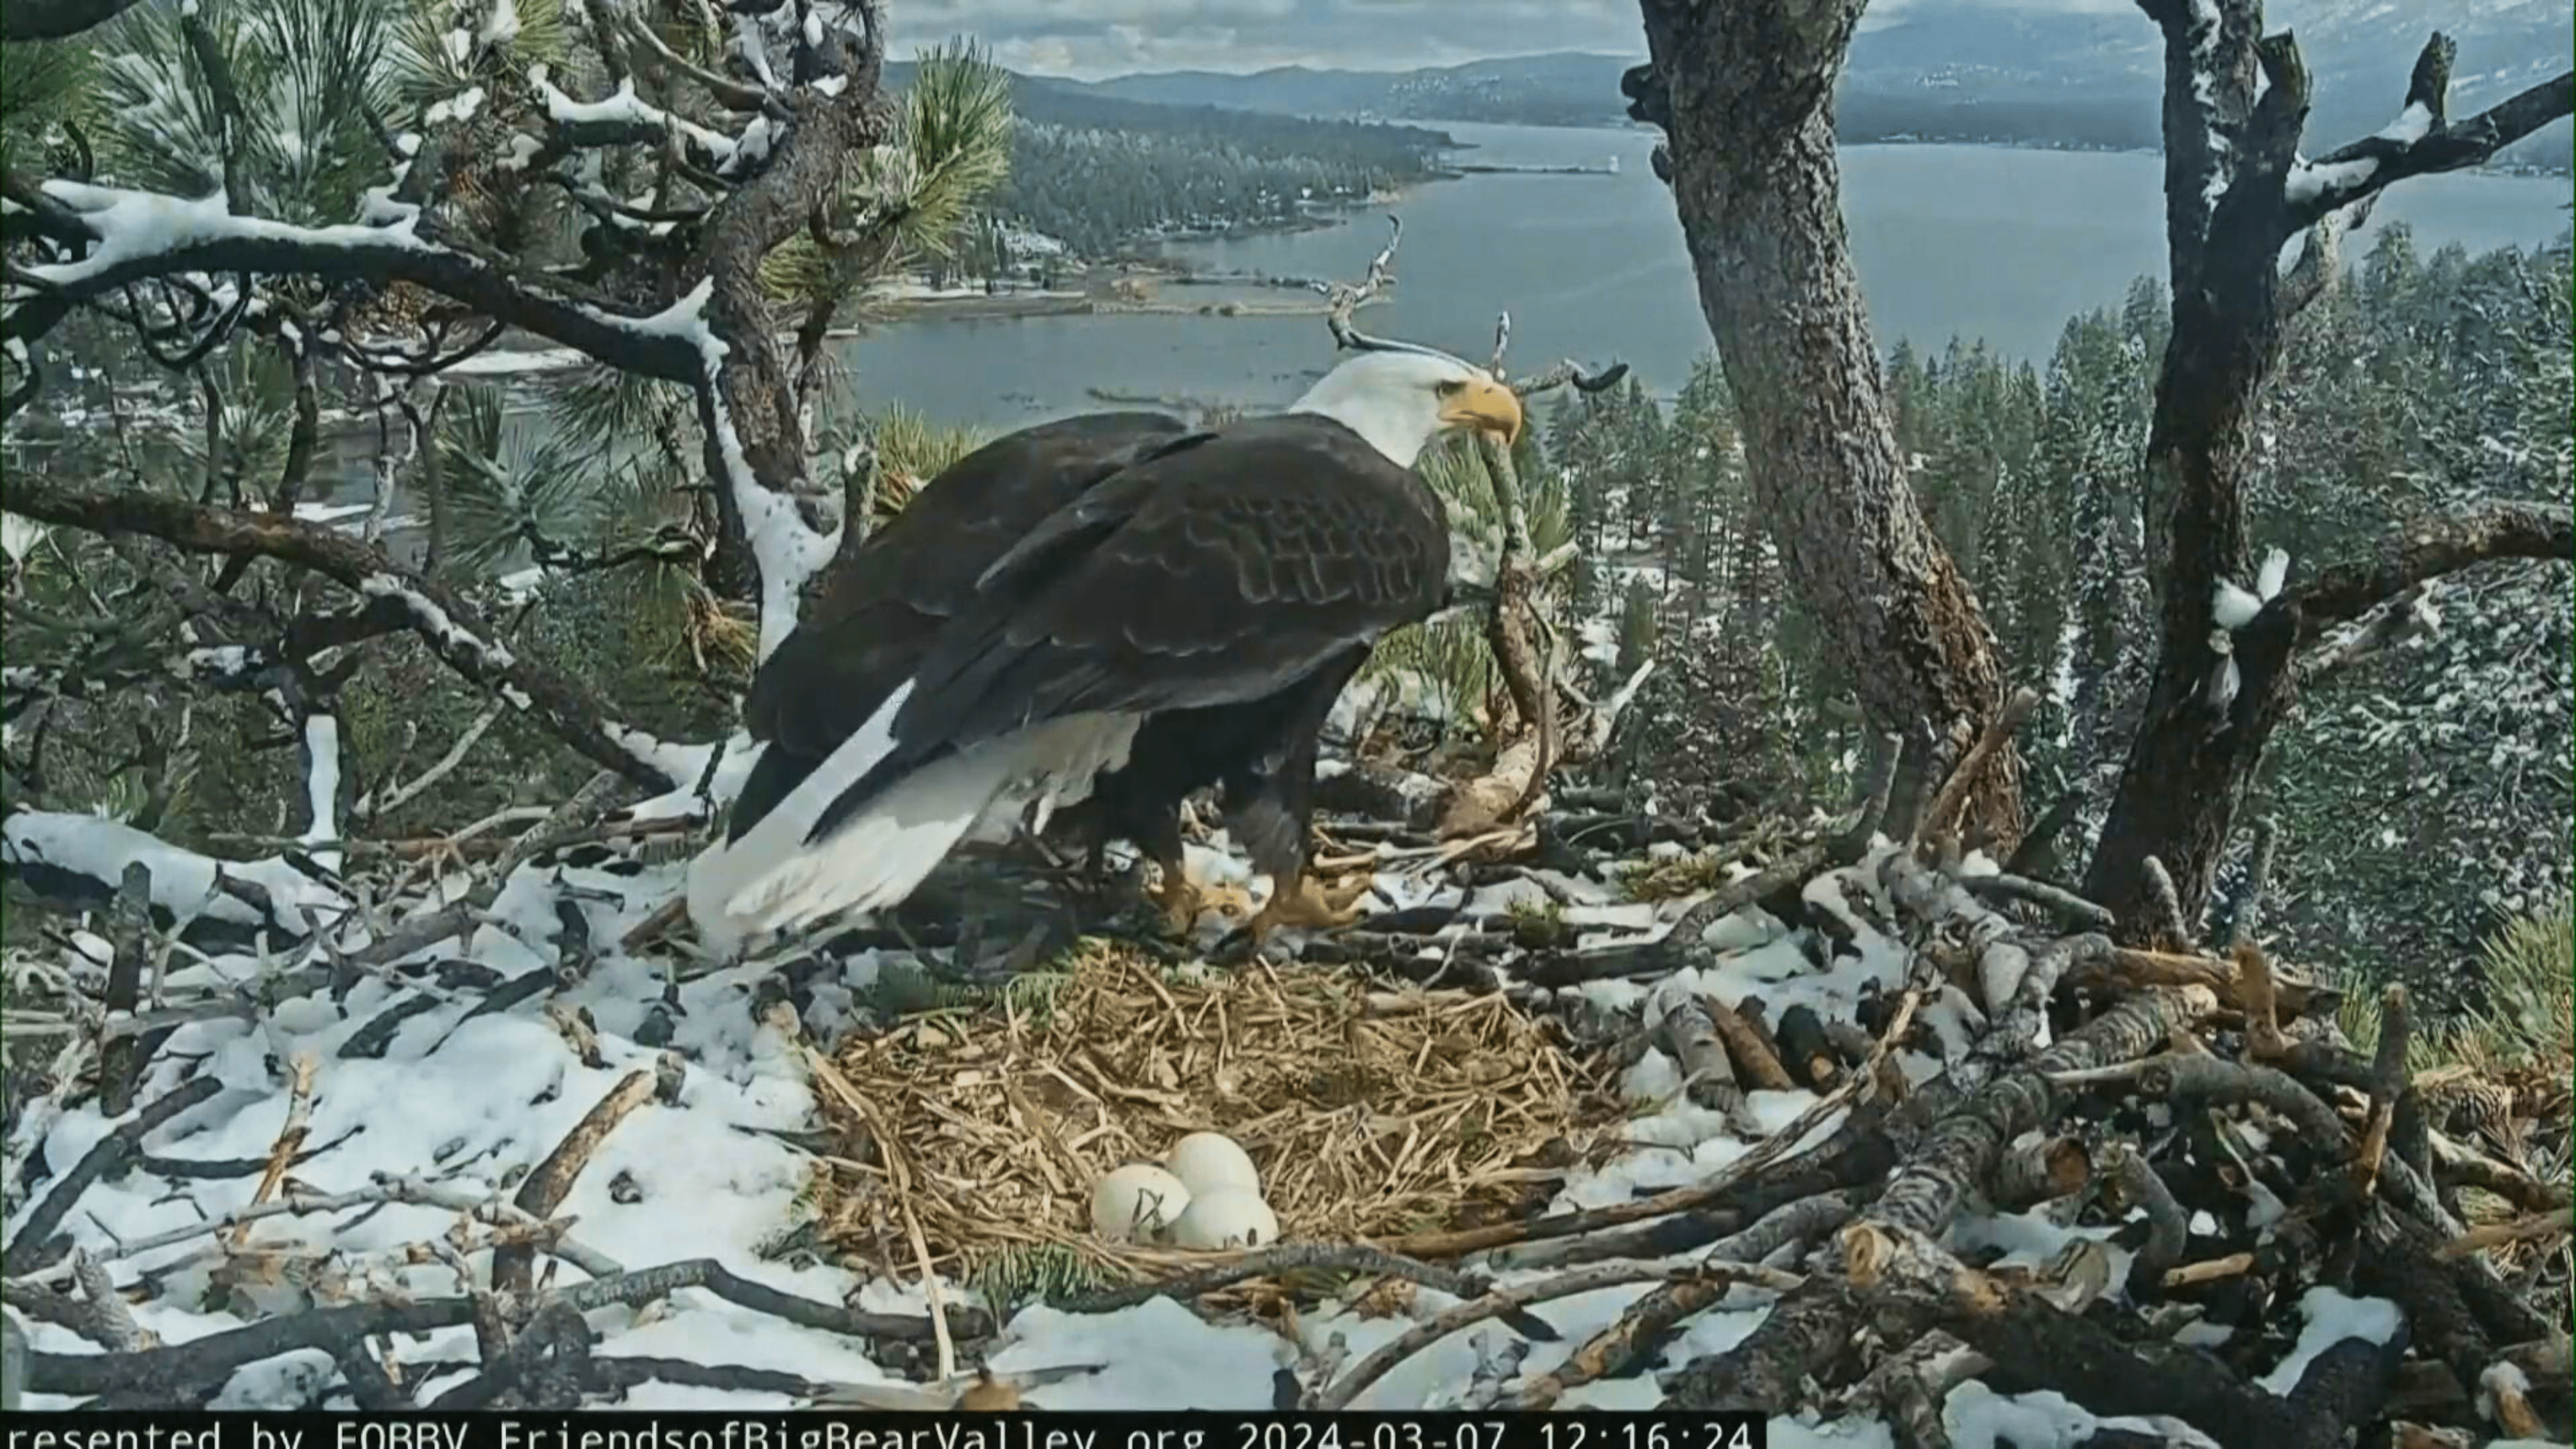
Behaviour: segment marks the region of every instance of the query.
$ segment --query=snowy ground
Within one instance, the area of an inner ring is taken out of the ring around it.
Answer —
[[[663,1055],[635,1040],[661,990],[660,964],[626,955],[614,943],[679,888],[678,865],[622,870],[521,867],[468,942],[423,957],[465,957],[504,978],[557,971],[558,900],[574,899],[600,954],[572,986],[478,1016],[485,990],[456,991],[401,1021],[373,1058],[342,1050],[415,988],[366,973],[337,1002],[321,991],[282,1000],[258,1023],[231,1017],[187,1024],[161,1048],[139,1102],[160,1098],[190,1069],[222,1081],[221,1092],[151,1135],[144,1151],[160,1158],[264,1159],[287,1123],[298,1064],[312,1062],[308,1149],[289,1186],[321,1195],[361,1190],[380,1175],[426,1177],[475,1197],[502,1195],[624,1077]],[[808,1159],[772,1134],[808,1126],[814,1103],[797,1043],[749,1016],[757,964],[689,981],[671,1045],[688,1063],[675,1104],[645,1104],[606,1138],[562,1205],[573,1243],[630,1270],[709,1255],[737,1275],[802,1297],[877,1311],[924,1312],[918,1282],[869,1282],[839,1267],[790,1264],[763,1253],[797,1224]],[[133,1310],[140,1326],[174,1345],[275,1313],[355,1298],[456,1294],[455,1270],[405,1251],[455,1227],[455,1212],[399,1205],[253,1220],[222,1253],[202,1226],[250,1203],[258,1174],[207,1180],[138,1171],[90,1187],[62,1227],[126,1288],[149,1278],[158,1290]],[[1028,1401],[1044,1408],[1262,1409],[1273,1406],[1276,1371],[1318,1356],[1339,1335],[1353,1362],[1413,1326],[1406,1316],[1367,1318],[1330,1303],[1300,1316],[1296,1345],[1264,1326],[1205,1322],[1184,1304],[1164,1300],[1081,1318],[1042,1306],[1022,1309],[989,1354],[997,1372],[1096,1363],[1100,1372],[1035,1390]],[[890,1381],[860,1341],[793,1325],[690,1288],[645,1308],[593,1311],[601,1356],[641,1355],[778,1370],[828,1384]],[[1859,949],[1820,972],[1767,915],[1748,909],[1714,927],[1721,962],[1692,984],[1730,1004],[1758,991],[1776,1012],[1798,1002],[1846,1019],[1864,990],[1897,987],[1908,952],[1851,914],[1830,875],[1805,894],[1855,927]],[[1605,1204],[1702,1179],[1752,1147],[1721,1115],[1688,1104],[1672,1061],[1651,1052],[1628,1073],[1627,1152],[1566,1182],[1556,1209]],[[2052,1394],[2006,1399],[1970,1384],[1949,1401],[1957,1444],[2075,1445],[2095,1422]],[[1489,1323],[1442,1340],[1375,1384],[1356,1407],[1408,1408],[1456,1402],[1501,1326]],[[328,1355],[307,1350],[242,1368],[221,1394],[225,1408],[348,1403]],[[1692,902],[1622,903],[1601,883],[1556,876],[1589,943],[1652,938]],[[8,1147],[11,1165],[42,1151],[30,1178],[59,1176],[115,1126],[89,1106],[51,1117],[37,1107]],[[1532,1346],[1523,1375],[1551,1369],[1652,1286],[1641,1282],[1542,1305],[1560,1339]],[[2002,1247],[2013,1263],[2043,1263],[2074,1235],[2040,1211],[1962,1218],[1950,1235],[1954,1248]],[[1717,1309],[1691,1319],[1659,1369],[1737,1344],[1762,1320],[1770,1295],[1741,1287]],[[463,1326],[386,1342],[400,1363],[452,1365],[406,1388],[422,1404],[475,1371],[474,1332]],[[262,967],[251,956],[183,957],[164,983],[173,998],[220,983],[256,989]],[[2285,1385],[2315,1348],[2394,1307],[2326,1294],[2305,1305],[2319,1335],[2280,1370]],[[1890,1446],[1881,1423],[1777,1420],[1775,1446]],[[879,961],[863,954],[820,991],[803,1027],[823,1047],[842,1029],[848,989],[866,986]],[[787,1407],[788,1396],[646,1384],[628,1398],[637,1407]],[[1650,1374],[1572,1390],[1564,1407],[1648,1408],[1663,1398]],[[287,1271],[234,1277],[232,1311],[208,1311],[212,1270],[246,1254],[267,1255]],[[1773,1132],[1815,1103],[1807,1092],[1754,1093],[1744,1114]],[[1960,1048],[1977,1023],[1975,1008],[1955,991],[1927,1011],[1946,1047]],[[65,1328],[27,1324],[36,1350],[65,1354],[97,1351]],[[576,1007],[596,1026],[597,1065],[586,1065],[559,1019]],[[1631,1005],[1648,987],[1613,981],[1580,988],[1606,1005]],[[1519,881],[1480,892],[1471,909],[1498,910],[1539,885]],[[1407,1311],[1423,1318],[1458,1301],[1426,1288]],[[949,1282],[945,1302],[975,1302],[971,1289]],[[75,1400],[31,1395],[27,1407],[66,1407]],[[1905,1064],[1917,1079],[1938,1069],[1919,1056]],[[1499,1272],[1508,1285],[1555,1270]],[[1872,860],[1842,874],[1874,883]],[[1399,900],[1428,893],[1390,878]],[[463,1260],[482,1277],[488,1251]]]

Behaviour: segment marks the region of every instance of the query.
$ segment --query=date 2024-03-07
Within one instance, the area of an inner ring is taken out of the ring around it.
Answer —
[[[812,1415],[659,1414],[611,1411],[600,1415],[536,1421],[509,1414],[443,1415],[432,1421],[396,1415],[12,1415],[0,1449],[1764,1449],[1767,1423],[1757,1415],[1567,1412],[1480,1417],[1468,1414],[1257,1414],[1238,1417],[1213,1413],[950,1415],[832,1413]]]

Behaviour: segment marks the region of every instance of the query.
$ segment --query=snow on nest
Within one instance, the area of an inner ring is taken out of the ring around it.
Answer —
[[[608,1135],[561,1205],[578,1243],[631,1269],[708,1256],[742,1277],[807,1298],[885,1312],[924,1312],[918,1282],[865,1281],[849,1269],[763,1255],[800,1223],[809,1160],[771,1134],[806,1127],[815,1103],[794,1043],[750,1018],[748,1003],[769,962],[720,969],[684,984],[676,1019],[656,1013],[663,968],[616,943],[681,888],[682,865],[520,868],[492,904],[493,924],[421,956],[470,959],[506,979],[553,971],[558,901],[576,901],[598,957],[556,1001],[590,1014],[599,1064],[586,1067],[537,999],[477,1017],[473,991],[404,1019],[375,1058],[337,1053],[409,990],[366,975],[338,1002],[321,992],[279,1002],[267,1019],[192,1022],[162,1046],[139,1101],[158,1099],[198,1060],[225,1090],[150,1135],[145,1150],[175,1159],[265,1158],[289,1113],[293,1061],[316,1061],[308,1141],[321,1149],[293,1170],[298,1185],[321,1194],[361,1189],[377,1174],[429,1177],[473,1195],[493,1194],[541,1161],[615,1084],[660,1056],[634,1039],[650,1017],[669,1021],[688,1070],[675,1104],[648,1103]],[[1363,1318],[1339,1303],[1297,1317],[1294,1346],[1261,1325],[1205,1322],[1182,1304],[1160,1299],[1109,1314],[1077,1316],[1039,1305],[1020,1309],[991,1351],[997,1371],[1100,1363],[1100,1374],[1036,1389],[1031,1401],[1049,1408],[1261,1409],[1272,1405],[1276,1371],[1343,1338],[1353,1362],[1412,1326],[1406,1316]],[[734,1307],[699,1289],[660,1304],[590,1313],[602,1354],[669,1356],[782,1371],[825,1382],[887,1382],[863,1342]],[[1908,952],[1855,917],[1856,947],[1817,971],[1796,936],[1751,908],[1710,928],[1718,959],[1689,983],[1731,1003],[1758,993],[1777,1011],[1799,1002],[1844,1018],[1865,992],[1898,986]],[[1689,1104],[1670,1062],[1653,1055],[1627,1082],[1643,1102],[1622,1128],[1627,1151],[1566,1181],[1553,1210],[1607,1204],[1702,1178],[1752,1149],[1723,1116]],[[248,1243],[335,1256],[340,1269],[424,1297],[456,1291],[446,1267],[406,1265],[392,1250],[445,1233],[453,1213],[399,1205],[340,1216],[266,1217],[249,1226]],[[258,1178],[176,1179],[136,1170],[90,1187],[62,1228],[91,1253],[229,1213],[248,1203]],[[2101,1423],[2049,1394],[2004,1398],[1970,1384],[1947,1408],[1959,1444],[2074,1445]],[[159,1294],[134,1308],[139,1324],[175,1344],[238,1326],[240,1318],[178,1305],[206,1303],[206,1266],[177,1267],[207,1247],[202,1236],[112,1261],[118,1282],[167,1273]],[[1452,1404],[1471,1381],[1488,1323],[1447,1337],[1385,1376],[1356,1403],[1365,1410]],[[1571,918],[1624,936],[1665,932],[1688,903],[1629,904],[1600,883],[1551,872],[1537,890]],[[301,1351],[244,1367],[223,1390],[222,1407],[273,1408],[308,1403],[336,1372],[323,1353]],[[2005,1248],[2014,1262],[2043,1262],[2072,1236],[2104,1237],[2107,1230],[2062,1228],[2039,1212],[1962,1217],[1949,1238],[1956,1249]],[[1641,1282],[1542,1305],[1561,1338],[1531,1347],[1523,1374],[1549,1371],[1650,1289]],[[1667,1370],[1742,1342],[1768,1311],[1764,1294],[1744,1288],[1688,1322],[1654,1367]],[[2290,1377],[2333,1338],[2394,1328],[2390,1305],[2316,1292],[2304,1303],[2311,1330],[2279,1372]],[[819,1039],[839,1033],[882,958],[866,951],[818,985],[804,1025]],[[1771,1443],[1817,1449],[1888,1449],[1893,1438],[1878,1422],[1776,1418]],[[114,1127],[90,1104],[37,1123],[45,1168],[60,1175]],[[628,1395],[633,1407],[787,1408],[785,1395],[646,1384]],[[1564,1396],[1566,1408],[1640,1409],[1663,1402],[1652,1373],[1586,1385]],[[471,1327],[386,1341],[405,1363],[475,1361]],[[1756,1092],[1743,1112],[1762,1133],[1779,1130],[1816,1102],[1809,1092]],[[171,989],[255,978],[257,962],[235,955],[173,966]],[[29,1323],[33,1347],[51,1353],[92,1351],[64,1328]],[[1609,1006],[1629,1003],[1647,988],[1609,980],[1571,989]],[[258,1288],[260,1314],[301,1307],[299,1288]],[[1241,865],[1194,848],[1193,874],[1234,879]],[[1488,888],[1462,903],[1486,911],[1522,898],[1520,886]],[[1876,854],[1839,876],[1876,897]],[[1457,1300],[1424,1288],[1408,1313],[1428,1317]],[[1840,910],[1842,881],[1825,877],[1808,894]],[[452,1372],[414,1387],[422,1401],[461,1380]],[[974,1303],[974,1290],[947,1282],[946,1302]],[[1506,1285],[1552,1272],[1525,1268],[1496,1275]],[[30,1395],[28,1407],[67,1407],[71,1399]]]

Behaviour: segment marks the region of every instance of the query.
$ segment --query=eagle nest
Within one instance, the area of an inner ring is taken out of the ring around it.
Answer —
[[[1498,994],[1378,990],[1345,972],[1307,967],[1176,970],[1112,944],[1088,940],[1061,971],[1019,978],[998,1005],[917,1016],[894,1031],[848,1042],[817,1076],[822,1114],[857,1147],[823,1166],[811,1195],[824,1241],[909,1277],[926,1262],[946,1276],[1019,1293],[1158,1278],[1241,1255],[1105,1242],[1090,1227],[1090,1194],[1098,1178],[1126,1163],[1155,1160],[1190,1131],[1224,1131],[1253,1157],[1285,1243],[1345,1243],[1515,1218],[1540,1209],[1588,1141],[1620,1115],[1608,1068],[1570,1052],[1557,1023],[1528,1015]]]

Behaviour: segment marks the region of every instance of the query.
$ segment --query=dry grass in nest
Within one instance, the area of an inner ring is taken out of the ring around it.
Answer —
[[[817,1075],[824,1114],[858,1143],[897,1144],[830,1161],[814,1192],[825,1238],[864,1259],[912,1270],[924,1256],[950,1276],[970,1276],[1004,1253],[1062,1249],[1120,1279],[1153,1276],[1231,1256],[1101,1241],[1089,1227],[1090,1192],[1097,1178],[1127,1162],[1155,1161],[1190,1131],[1222,1130],[1253,1156],[1285,1241],[1357,1241],[1449,1226],[1471,1215],[1520,1211],[1557,1173],[1527,1165],[1553,1144],[1555,1156],[1619,1114],[1601,1076],[1570,1058],[1552,1029],[1494,994],[1378,992],[1339,970],[1257,967],[1180,976],[1112,944],[1086,942],[1061,974],[1022,979],[1003,1005],[918,1016],[891,1033],[850,1042]],[[908,1244],[906,1212],[918,1221],[925,1247]]]

